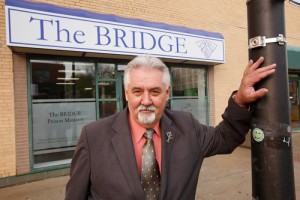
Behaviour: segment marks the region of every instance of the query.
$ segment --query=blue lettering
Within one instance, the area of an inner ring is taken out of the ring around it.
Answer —
[[[136,41],[135,34],[136,32],[135,31],[131,31],[132,33],[132,48],[136,48]]]
[[[128,47],[125,42],[124,39],[124,38],[126,35],[125,31],[120,29],[115,29],[115,38],[116,40],[115,45],[116,47],[120,47],[119,43],[119,39],[121,41],[126,48],[128,48]],[[119,33],[121,33],[121,36],[119,36]]]
[[[162,43],[163,38],[167,38],[171,40],[172,42],[172,38],[170,36],[166,35],[163,35],[159,37],[158,42],[159,48],[163,51],[167,52],[171,52],[172,50],[173,45],[169,44],[166,44],[167,47],[168,45],[168,50],[164,49]]]
[[[76,31],[74,34],[73,39],[74,37],[75,42],[81,44],[85,42],[85,40],[81,41],[78,40],[77,36],[85,36],[85,33],[82,31]]]
[[[151,50],[156,46],[156,42],[155,38],[152,34],[145,32],[141,32],[141,49],[150,50]],[[146,48],[145,45],[145,41],[147,41],[148,45],[149,44],[151,43],[150,38],[152,39],[152,46],[150,45],[150,47]],[[150,40],[146,40],[145,38],[145,36],[148,36],[146,35],[150,36],[149,39]]]
[[[182,38],[176,37],[176,45],[177,43],[176,48],[176,53],[185,53],[186,55],[187,51],[185,48],[185,42],[186,42],[185,38]],[[180,51],[180,47],[183,47],[182,51]],[[183,43],[180,42],[181,40],[182,42]]]
[[[52,26],[53,24],[53,20],[47,20],[39,19],[31,17],[30,20],[31,23],[32,21],[36,20],[40,21],[40,38],[37,39],[40,40],[48,40],[46,39],[45,39],[44,30],[45,32],[44,27],[44,22],[50,22]]]
[[[109,45],[111,41],[110,37],[109,36],[109,29],[105,27],[96,26],[97,30],[97,41],[96,45]],[[104,39],[102,38],[106,39],[106,43],[101,43],[102,40],[100,39]],[[107,32],[103,33],[101,32],[101,30],[105,30]]]
[[[55,21],[57,24],[57,41],[61,41],[60,36],[61,32],[65,32],[67,36],[67,38],[66,42],[70,42],[70,34],[68,30],[64,29],[61,29],[60,31],[60,23],[58,19],[57,21]]]

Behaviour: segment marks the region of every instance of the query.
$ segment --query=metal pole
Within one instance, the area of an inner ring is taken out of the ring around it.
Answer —
[[[262,55],[265,59],[263,65],[268,65],[273,63],[277,64],[275,75],[274,74],[255,85],[255,89],[263,88],[267,88],[269,91],[267,95],[257,101],[253,106],[254,111],[251,123],[251,140],[252,174],[252,195],[254,200],[294,200],[295,196],[294,175],[291,136],[288,84],[287,53],[286,54],[284,7],[284,0],[247,0],[248,24],[249,52],[249,58],[255,61]]]

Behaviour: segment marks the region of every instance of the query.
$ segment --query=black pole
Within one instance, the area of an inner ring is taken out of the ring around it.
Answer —
[[[295,196],[294,175],[291,136],[290,116],[289,105],[288,79],[287,58],[285,38],[284,0],[247,0],[248,22],[249,54],[249,58],[255,61],[262,55],[265,59],[263,66],[269,65],[273,63],[277,63],[276,71],[274,74],[255,85],[255,89],[266,88],[269,90],[268,94],[259,100],[253,105],[254,113],[251,123],[251,142],[252,164],[252,195],[254,200],[294,200]]]

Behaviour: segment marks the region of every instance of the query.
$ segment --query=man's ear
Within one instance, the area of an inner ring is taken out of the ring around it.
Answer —
[[[170,97],[170,86],[169,86],[166,91],[167,95],[167,97],[166,101],[168,101]]]
[[[125,96],[126,101],[128,101],[128,91],[124,86],[124,90]]]

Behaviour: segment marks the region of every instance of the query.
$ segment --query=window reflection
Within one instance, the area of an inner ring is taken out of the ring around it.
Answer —
[[[31,60],[32,78],[32,99],[61,99],[84,98],[95,98],[95,84],[94,79],[95,69],[93,63],[58,62]]]
[[[95,102],[95,64],[86,62],[70,62],[39,60],[31,60],[31,72],[32,122],[32,129],[33,139],[32,143],[33,151],[34,168],[38,168],[69,163],[74,152],[75,146],[80,135],[81,130],[84,125],[96,119]]]
[[[99,104],[99,110],[101,118],[104,117],[106,117],[116,113],[117,112],[116,101],[100,101]]]
[[[99,79],[115,79],[115,64],[107,63],[100,63],[98,64],[99,74]]]
[[[202,68],[193,69],[195,68],[172,67],[171,71],[172,77],[172,89],[173,97],[171,102],[171,106],[172,110],[183,110],[191,113],[204,124],[208,124],[207,113],[207,106],[206,81],[206,70]]]
[[[291,118],[291,122],[292,128],[300,129],[300,110],[299,93],[300,89],[299,86],[300,78],[298,74],[289,74],[289,94],[290,104]]]
[[[100,118],[106,117],[113,114],[117,112],[117,95],[116,90],[117,92],[116,77],[116,64],[112,63],[98,63],[98,68],[99,72],[98,74],[99,78],[98,85],[99,107],[99,114]]]
[[[109,81],[101,81],[98,83],[99,91],[99,98],[102,99],[107,99],[116,98],[116,82],[114,81],[115,82]]]

